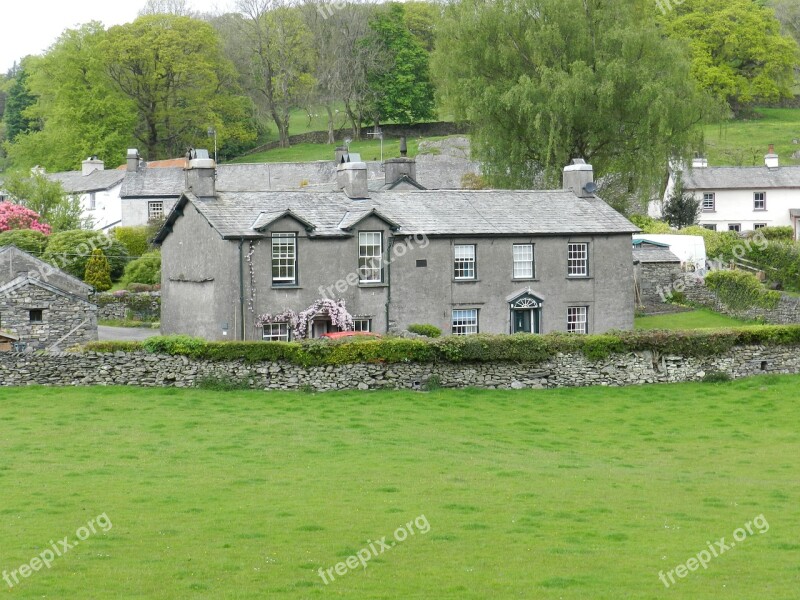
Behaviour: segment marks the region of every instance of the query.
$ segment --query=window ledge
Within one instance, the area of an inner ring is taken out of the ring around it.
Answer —
[[[540,281],[540,279],[535,277],[531,278],[513,278],[512,276],[512,282],[523,282],[527,281],[532,282],[536,282]]]
[[[595,278],[591,276],[590,276],[567,276],[566,279],[569,280],[591,280]]]
[[[272,284],[271,288],[274,289],[278,290],[283,289],[303,289],[302,287],[296,284],[289,284],[285,285],[277,284]]]
[[[453,283],[476,283],[482,281],[479,279],[452,279]]]
[[[359,283],[358,286],[360,288],[385,288],[389,287],[389,284],[384,282],[367,282],[363,283]]]
[[[767,212],[767,210],[766,208],[760,209],[753,208],[753,212]]]

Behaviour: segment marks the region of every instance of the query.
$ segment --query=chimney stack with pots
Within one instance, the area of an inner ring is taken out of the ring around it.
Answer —
[[[136,172],[138,169],[140,158],[138,150],[134,148],[135,149],[128,149],[126,158],[127,162],[127,172]]]
[[[775,169],[779,168],[779,156],[775,152],[773,144],[770,144],[768,153],[765,157],[765,166],[770,169]]]
[[[191,149],[187,154],[188,164],[185,170],[186,178],[186,188],[199,198],[204,197],[212,197],[216,195],[215,184],[215,161],[211,158],[207,149]]]
[[[97,156],[89,156],[86,160],[82,161],[82,175],[86,176],[97,170],[102,171],[104,170],[104,161],[99,160]]]
[[[345,193],[350,199],[364,199],[369,197],[368,192],[367,165],[363,162],[347,162],[337,165],[337,187]]]
[[[592,165],[586,164],[584,160],[579,158],[574,158],[571,163],[564,168],[563,175],[563,189],[568,190],[572,190],[575,195],[582,198],[588,198],[593,197],[596,190],[596,186],[594,182],[593,171]]]

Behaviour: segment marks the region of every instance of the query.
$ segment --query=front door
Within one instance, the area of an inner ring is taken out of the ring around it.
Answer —
[[[512,310],[513,318],[513,328],[512,333],[532,333],[532,309],[524,309],[520,310]]]

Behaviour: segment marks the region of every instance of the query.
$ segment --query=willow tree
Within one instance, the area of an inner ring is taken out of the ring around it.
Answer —
[[[707,111],[706,99],[689,75],[689,61],[681,44],[665,39],[658,29],[651,0],[455,0],[446,7],[439,29],[433,67],[445,107],[472,125],[474,153],[484,162],[484,171],[494,186],[523,188],[560,186],[561,170],[573,157],[581,157],[592,163],[604,183],[615,188],[604,196],[621,205],[633,196],[646,201],[663,182],[669,158],[687,154]]]

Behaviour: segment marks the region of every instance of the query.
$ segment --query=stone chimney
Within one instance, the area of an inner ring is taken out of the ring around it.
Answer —
[[[89,156],[86,160],[82,161],[82,175],[86,176],[96,170],[103,171],[104,169],[104,161],[99,160],[97,156]]]
[[[692,169],[699,169],[708,167],[708,163],[707,159],[700,154],[696,153],[692,161]]]
[[[575,195],[582,198],[586,198],[593,197],[596,189],[594,181],[592,165],[586,164],[584,160],[579,158],[572,159],[571,164],[565,167],[563,173],[563,189],[568,190],[572,190]]]
[[[346,146],[339,146],[335,148],[335,161],[337,165],[347,162],[348,154],[348,150]]]
[[[212,197],[216,195],[215,184],[215,162],[209,155],[208,150],[202,149],[190,150],[187,156],[188,160],[188,165],[185,169],[186,181],[186,188],[191,191],[198,197]]]
[[[416,162],[414,159],[405,157],[388,159],[384,162],[385,178],[385,182],[387,185],[396,181],[405,175],[416,181]]]
[[[128,149],[126,158],[127,160],[127,172],[136,172],[138,169],[140,158],[139,154],[137,149],[133,148],[134,149]]]
[[[363,199],[368,198],[367,167],[366,163],[362,162],[348,162],[337,165],[337,185],[338,189],[343,190],[348,197],[352,199]]]
[[[775,153],[774,146],[773,144],[770,144],[768,154],[765,155],[765,166],[770,169],[775,169],[779,168],[779,155]]]

